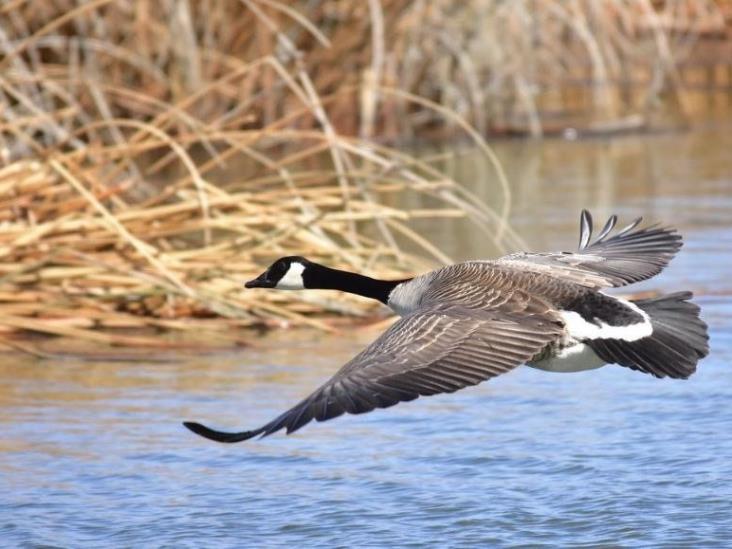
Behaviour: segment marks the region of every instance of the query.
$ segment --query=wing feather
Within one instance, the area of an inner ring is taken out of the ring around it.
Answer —
[[[609,236],[618,221],[616,216],[610,217],[596,239],[592,242],[592,217],[587,210],[583,210],[580,222],[580,243],[578,252],[519,253],[509,255],[499,259],[496,263],[522,270],[545,274],[596,289],[622,286],[650,278],[661,272],[671,260],[682,246],[682,239],[675,229],[652,226],[636,230],[643,218],[638,218],[612,236]]]
[[[552,316],[491,310],[473,310],[458,306],[437,306],[416,312],[401,319],[364,350],[345,365],[327,382],[304,400],[259,429],[234,433],[216,431],[197,423],[185,422],[185,426],[199,435],[221,442],[238,442],[260,435],[265,436],[284,429],[290,434],[313,420],[324,421],[346,413],[359,414],[429,395],[454,392],[504,373],[529,360],[549,343],[561,336],[561,326]]]

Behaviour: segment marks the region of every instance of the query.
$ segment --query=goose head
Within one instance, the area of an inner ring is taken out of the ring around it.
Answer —
[[[256,278],[245,283],[245,288],[269,288],[291,290],[303,289],[307,287],[306,284],[307,271],[311,270],[313,263],[303,257],[297,256],[289,256],[280,258],[275,261],[261,274]]]

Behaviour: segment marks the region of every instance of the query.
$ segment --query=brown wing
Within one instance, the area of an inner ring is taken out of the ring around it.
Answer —
[[[592,218],[587,210],[583,210],[581,220],[579,252],[519,253],[509,255],[499,259],[495,263],[523,270],[554,276],[592,288],[618,287],[650,278],[661,272],[682,246],[681,236],[672,228],[650,227],[634,230],[643,218],[638,218],[630,225],[608,238],[617,221],[617,216],[611,216],[595,241],[590,245],[592,233]]]
[[[183,423],[187,428],[204,437],[221,442],[238,442],[260,435],[265,436],[285,428],[288,434],[300,428],[312,420],[323,421],[345,413],[358,414],[437,393],[447,393],[476,384],[508,371],[530,359],[549,343],[559,337],[562,327],[547,314],[494,310],[489,311],[470,309],[459,306],[436,306],[403,317],[311,395],[266,425],[250,431],[231,433],[216,431],[197,423]]]

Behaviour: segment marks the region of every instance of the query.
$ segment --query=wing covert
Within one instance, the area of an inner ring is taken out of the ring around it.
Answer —
[[[358,414],[435,394],[452,392],[481,382],[506,372],[532,358],[545,346],[560,335],[561,326],[550,316],[512,312],[471,310],[458,306],[441,306],[418,311],[399,320],[370,345],[345,365],[328,381],[308,397],[292,408],[258,429],[236,433],[226,433],[213,430],[197,423],[183,423],[187,428],[204,437],[221,442],[239,442],[259,435],[265,436],[285,428],[288,435],[313,420],[324,421],[346,413]]]

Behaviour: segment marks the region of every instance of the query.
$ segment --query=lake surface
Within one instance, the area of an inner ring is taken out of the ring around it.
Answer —
[[[488,383],[453,394],[422,399],[387,410],[310,425],[290,437],[279,435],[235,445],[220,445],[192,435],[179,424],[186,418],[233,431],[259,426],[300,400],[377,334],[367,330],[334,338],[307,332],[277,332],[258,342],[255,348],[225,355],[185,358],[170,363],[50,362],[15,355],[0,361],[0,547],[240,547],[605,546],[729,547],[732,533],[732,127],[700,129],[691,133],[581,141],[507,141],[496,144],[514,185],[512,224],[534,250],[574,247],[580,208],[589,207],[600,217],[616,212],[623,221],[638,215],[678,226],[685,236],[686,247],[663,275],[642,285],[641,289],[695,289],[711,334],[712,352],[689,381],[660,380],[616,366],[575,374],[552,374],[523,367]],[[432,228],[432,238],[456,258],[487,256],[483,241],[458,221]],[[488,200],[496,187],[486,183],[488,167],[476,153],[462,151],[446,166]]]

